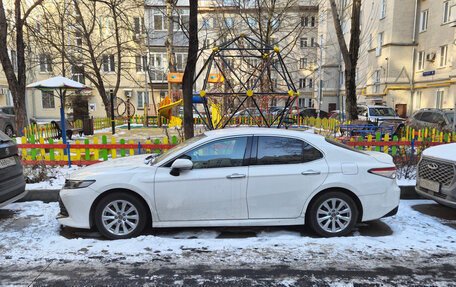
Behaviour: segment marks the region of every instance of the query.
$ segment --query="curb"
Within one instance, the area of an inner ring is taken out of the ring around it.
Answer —
[[[58,194],[60,190],[56,189],[48,190],[29,190],[27,195],[19,201],[21,202],[26,201],[42,201],[46,203],[51,202],[58,202]],[[423,199],[415,192],[415,186],[399,186],[401,191],[400,196],[401,199]]]
[[[27,195],[17,202],[32,201],[42,201],[46,203],[53,202],[57,202],[58,200],[59,189],[45,189],[41,190],[28,190],[28,191]]]

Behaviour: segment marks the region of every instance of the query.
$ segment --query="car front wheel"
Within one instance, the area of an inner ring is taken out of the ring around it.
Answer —
[[[101,199],[97,205],[95,211],[95,223],[100,233],[104,236],[111,239],[123,239],[137,236],[144,230],[147,219],[147,215],[146,208],[142,202],[136,197],[128,193],[118,192],[114,192]]]
[[[336,191],[326,193],[320,196],[314,201],[310,207],[308,218],[308,223],[314,232],[323,237],[332,237],[345,235],[351,232],[358,218],[358,210],[356,205],[352,198],[344,193]]]

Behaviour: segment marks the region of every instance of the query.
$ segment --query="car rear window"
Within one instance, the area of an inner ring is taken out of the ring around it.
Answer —
[[[325,138],[326,142],[328,142],[329,143],[345,149],[350,151],[357,152],[363,154],[367,154],[359,150],[355,149],[354,148],[342,143],[341,143],[329,138]]]
[[[447,111],[446,116],[450,123],[454,123],[454,112],[448,112]]]

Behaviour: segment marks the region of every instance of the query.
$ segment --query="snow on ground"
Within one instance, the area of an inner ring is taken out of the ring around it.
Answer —
[[[442,220],[421,213],[413,209],[413,205],[434,204],[430,200],[401,200],[399,212],[396,216],[382,219],[375,224],[387,225],[393,233],[374,236],[361,235],[357,230],[352,236],[335,238],[316,238],[309,234],[301,233],[299,228],[262,228],[253,236],[245,238],[218,238],[221,232],[218,228],[197,228],[158,230],[152,234],[144,235],[131,239],[111,241],[100,238],[96,232],[75,230],[69,240],[61,235],[61,228],[55,218],[59,210],[57,202],[46,204],[38,201],[11,204],[3,208],[8,210],[0,210],[0,265],[13,263],[41,262],[53,260],[79,260],[83,261],[100,260],[132,262],[142,262],[163,261],[189,265],[206,264],[223,264],[228,263],[233,265],[254,264],[304,264],[317,268],[319,264],[331,262],[335,268],[347,268],[351,265],[358,264],[360,259],[366,259],[364,263],[373,267],[390,264],[388,260],[407,260],[413,262],[421,256],[432,256],[436,254],[456,254],[456,229],[442,224]],[[441,263],[445,260],[445,255],[435,258]],[[5,217],[1,212],[12,214]],[[379,260],[367,260],[374,257]]]
[[[28,183],[26,186],[26,190],[34,190],[57,189],[61,189],[65,182],[65,178],[74,171],[78,170],[82,166],[74,166],[74,164],[71,168],[67,166],[50,166],[46,167],[47,170],[45,171],[47,175],[47,179],[36,183]],[[34,176],[30,174],[31,172],[32,166],[24,166],[24,173],[28,174],[29,178]]]

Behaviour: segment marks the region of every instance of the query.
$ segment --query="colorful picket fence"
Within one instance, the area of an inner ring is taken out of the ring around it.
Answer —
[[[416,150],[418,155],[427,147],[449,143],[456,142],[456,134],[446,134],[442,133],[438,136],[421,137],[409,139],[407,136],[399,138],[398,136],[393,136],[392,139],[388,133],[382,138],[379,132],[375,136],[369,135],[365,138],[361,136],[348,138],[340,137],[337,139],[341,142],[360,150],[383,152],[393,156],[400,155],[404,155],[408,148],[409,153],[414,154]]]
[[[67,143],[66,145],[60,140],[56,142],[51,138],[46,141],[41,137],[37,143],[32,137],[32,142],[28,144],[26,136],[21,138],[22,143],[18,145],[22,162],[24,165],[43,163],[49,165],[88,165],[108,160],[109,158],[113,159],[144,153],[159,153],[163,150],[166,150],[178,144],[178,138],[174,136],[169,139],[166,137],[162,139],[148,140],[143,143],[139,142],[135,144],[132,140],[118,139],[112,136],[109,140],[105,135],[100,138],[94,137],[91,142],[87,139],[82,141],[76,140],[74,144]]]

